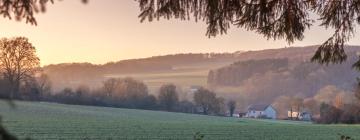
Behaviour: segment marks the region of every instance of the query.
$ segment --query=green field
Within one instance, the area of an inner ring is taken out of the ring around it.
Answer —
[[[339,139],[338,133],[349,135],[356,139],[360,139],[360,125],[315,125],[315,124],[286,121],[256,120],[196,115],[187,114],[137,110],[109,108],[82,106],[66,105],[50,103],[42,103],[16,102],[17,109],[10,109],[6,103],[0,101],[0,113],[3,117],[4,125],[8,129],[14,134],[22,138],[29,137],[33,139],[130,139],[192,139],[195,133],[199,132],[205,136],[205,139],[212,139],[216,140],[225,139],[272,139],[276,140],[287,139],[297,139],[301,140],[308,139],[315,139],[334,140]]]

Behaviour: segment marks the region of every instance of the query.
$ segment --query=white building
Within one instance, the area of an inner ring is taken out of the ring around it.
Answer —
[[[275,109],[270,105],[260,104],[256,104],[258,105],[250,105],[248,108],[248,110],[246,114],[246,117],[253,118],[263,118],[276,119],[277,117],[277,113]]]
[[[193,94],[199,90],[199,89],[203,87],[200,86],[190,86],[189,92],[188,93],[193,95]]]
[[[288,111],[288,117],[289,119],[293,119],[305,121],[310,121],[312,120],[312,116],[311,113],[307,112],[299,112],[301,113],[294,111],[293,110],[291,114],[291,111]]]

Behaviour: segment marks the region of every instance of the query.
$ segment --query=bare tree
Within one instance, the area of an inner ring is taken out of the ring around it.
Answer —
[[[118,80],[114,78],[111,78],[103,82],[103,89],[105,93],[106,96],[108,97],[112,97],[115,93],[116,88],[119,80]]]
[[[234,112],[236,108],[236,101],[234,100],[230,100],[227,104],[230,114],[231,117],[233,117]]]
[[[30,43],[29,42],[27,38],[23,37],[17,37],[10,39],[4,38],[0,40],[0,70],[5,78],[6,79],[8,80],[10,87],[11,90],[10,95],[10,99],[14,97],[14,94],[18,94],[19,90],[20,82],[25,79],[32,76],[35,72],[35,68],[38,68],[40,59],[36,56],[36,51],[34,46]]]
[[[290,102],[291,106],[290,107],[291,118],[293,119],[294,118],[292,117],[299,118],[301,111],[302,107],[304,106],[303,103],[303,99],[301,98],[296,97],[292,98]],[[298,112],[295,114],[298,116],[291,116],[293,115],[293,111],[294,111]]]
[[[37,87],[38,91],[39,89],[39,94],[42,95],[50,95],[51,93],[52,84],[48,76],[49,75],[47,75],[43,73],[40,74],[40,75],[36,77]]]
[[[337,94],[334,100],[333,106],[339,109],[342,109],[344,105],[344,103],[343,98],[341,94]]]
[[[167,84],[162,86],[161,86],[159,95],[158,97],[160,105],[164,107],[168,111],[172,111],[176,105],[177,105],[179,101],[178,94],[176,90],[176,86],[172,84]]]
[[[319,114],[320,107],[320,103],[315,100],[316,99],[311,98],[307,98],[305,99],[304,100],[304,107],[309,110],[311,114],[314,115],[314,116]]]

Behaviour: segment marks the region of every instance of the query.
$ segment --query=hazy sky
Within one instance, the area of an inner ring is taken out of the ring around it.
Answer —
[[[98,64],[102,64],[111,61],[134,58],[140,58],[158,55],[194,52],[232,52],[240,50],[255,50],[277,48],[282,48],[289,44],[282,40],[277,41],[267,40],[260,35],[237,28],[232,28],[227,35],[218,36],[214,38],[205,37],[206,27],[204,23],[200,22],[172,20],[168,21],[164,20],[157,22],[150,22],[141,23],[137,17],[139,13],[139,9],[137,3],[132,0],[91,0],[88,4],[84,5],[78,0],[64,0],[53,5],[49,5],[46,13],[37,15],[38,26],[33,26],[25,23],[4,19],[0,19],[0,29],[2,33],[0,37],[6,37],[23,36],[28,37],[35,47],[43,65],[54,63],[73,62],[89,62]],[[332,32],[322,28],[313,28],[306,32],[306,38],[302,41],[291,45],[293,46],[299,46],[319,44],[326,40]],[[360,37],[356,37],[351,40],[349,44],[360,44]]]

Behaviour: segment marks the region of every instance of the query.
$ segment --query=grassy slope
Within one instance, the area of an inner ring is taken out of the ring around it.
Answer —
[[[177,86],[185,91],[190,87],[195,85],[196,86],[206,86],[207,84],[207,75],[209,70],[207,69],[190,69],[186,71],[172,71],[157,73],[147,73],[131,74],[127,74],[109,75],[106,77],[114,77],[118,78],[131,77],[144,82],[148,87],[151,94],[157,94],[159,89],[162,85],[171,83],[177,85]]]
[[[105,139],[109,138],[116,139],[124,138],[133,139],[192,139],[193,134],[197,132],[204,134],[206,139],[325,139],[339,139],[337,133],[341,133],[352,136],[358,139],[360,138],[360,125],[317,125],[305,123],[297,123],[285,121],[258,120],[218,117],[162,112],[124,109],[93,107],[65,105],[49,103],[40,103],[16,102],[17,106],[15,110],[9,108],[4,102],[0,102],[0,113],[3,117],[5,126],[12,132],[21,137],[30,137],[36,139],[83,139],[87,138],[94,139]]]

